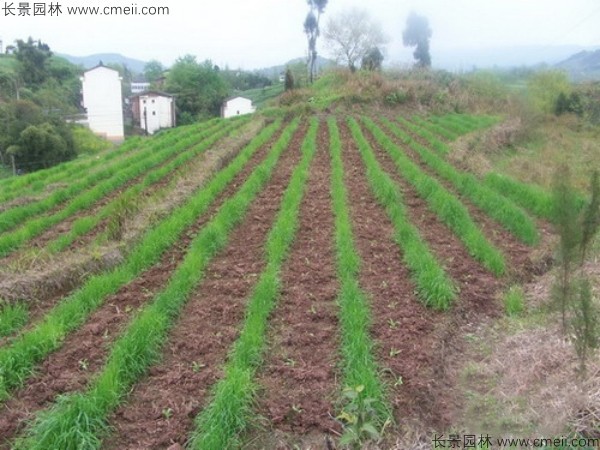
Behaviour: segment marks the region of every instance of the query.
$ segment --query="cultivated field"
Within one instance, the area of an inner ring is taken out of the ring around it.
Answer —
[[[428,117],[329,114],[289,119],[242,118],[231,121],[215,120],[164,132],[151,139],[132,139],[115,151],[20,177],[0,180],[0,366],[0,448],[70,449],[249,448],[334,448],[342,434],[353,444],[383,435],[383,446],[392,446],[399,429],[410,423],[441,432],[452,427],[461,402],[451,392],[452,379],[446,372],[460,352],[460,331],[504,313],[499,296],[514,280],[525,281],[546,270],[551,198],[546,192],[495,173],[481,179],[447,162],[448,146],[460,136],[495,125],[497,118],[454,114]]]

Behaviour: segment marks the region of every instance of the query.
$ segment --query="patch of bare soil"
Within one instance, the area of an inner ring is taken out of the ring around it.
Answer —
[[[227,249],[210,263],[202,283],[190,299],[165,346],[166,352],[163,362],[151,369],[149,375],[135,387],[127,403],[122,406],[111,419],[111,426],[117,431],[106,444],[107,448],[128,449],[166,448],[174,444],[185,444],[193,425],[193,420],[205,402],[211,386],[222,376],[222,366],[227,357],[227,352],[239,334],[239,325],[243,321],[246,300],[264,267],[264,243],[278,211],[280,202],[293,170],[300,158],[300,145],[307,127],[301,125],[287,151],[282,156],[266,189],[259,194],[248,212],[243,224],[232,233]]]
[[[191,241],[199,229],[207,223],[225,200],[235,193],[240,186],[269,150],[271,141],[253,155],[250,161],[212,205],[210,209],[199,218],[196,223],[185,231],[178,243],[172,246],[162,257],[160,262],[140,275],[137,279],[123,287],[115,294],[106,299],[102,306],[92,314],[85,324],[67,337],[60,349],[48,356],[41,365],[36,376],[28,380],[24,387],[15,392],[14,396],[0,408],[0,436],[7,440],[19,432],[36,411],[43,408],[58,395],[84,388],[91,376],[103,366],[109,347],[129,320],[131,313],[141,307],[163,287],[184,256]]]
[[[263,125],[263,121],[252,121],[239,135],[225,139],[217,143],[199,158],[187,166],[185,174],[175,180],[171,179],[173,185],[162,199],[148,198],[143,207],[135,216],[125,223],[125,234],[122,242],[108,242],[103,247],[86,249],[78,242],[71,249],[58,255],[50,256],[44,254],[27,256],[20,255],[20,259],[0,270],[0,297],[9,300],[26,300],[31,308],[30,317],[33,322],[57,302],[61,298],[85,281],[90,275],[112,268],[119,264],[132,246],[140,239],[148,228],[184,202],[196,191],[202,187],[215,173],[228,164],[260,129]],[[83,237],[84,242],[92,239]]]
[[[338,378],[339,374],[338,350],[339,344],[336,296],[338,292],[338,284],[335,267],[334,230],[334,219],[330,195],[330,168],[328,131],[325,123],[321,123],[318,135],[318,149],[311,167],[305,195],[301,204],[298,233],[281,274],[282,293],[270,322],[268,341],[269,345],[265,362],[259,371],[258,380],[261,390],[258,403],[258,414],[267,420],[266,429],[258,433],[281,437],[278,448],[292,448],[292,441],[284,444],[283,437],[285,433],[292,434],[291,441],[301,436],[317,432],[323,434],[340,433],[340,425],[334,418],[336,414],[334,404],[339,394]],[[264,441],[262,437],[254,437],[255,442]],[[254,448],[250,442],[246,448]]]

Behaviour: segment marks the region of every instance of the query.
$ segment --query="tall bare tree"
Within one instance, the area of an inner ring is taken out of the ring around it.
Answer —
[[[343,59],[353,73],[356,70],[358,62],[365,58],[372,49],[378,48],[387,41],[381,27],[377,22],[373,21],[366,10],[353,8],[345,11],[336,16],[329,19],[324,31],[324,36],[328,46],[338,61]]]
[[[321,13],[322,15],[329,0],[307,0],[309,11],[304,22],[304,31],[307,36],[308,44],[308,66],[309,82],[313,83],[316,73],[316,65],[318,53],[316,48],[317,40],[320,35],[320,26],[319,28]]]

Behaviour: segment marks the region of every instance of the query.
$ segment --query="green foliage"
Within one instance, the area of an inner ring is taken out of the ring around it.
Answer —
[[[572,331],[572,338],[574,345],[580,364],[580,369],[581,373],[585,373],[586,369],[586,363],[590,353],[599,346],[600,338],[600,308],[594,303],[590,281],[586,278],[580,278],[573,282],[573,298],[570,307],[572,311],[572,315],[569,326]]]
[[[504,295],[504,303],[505,311],[508,316],[514,316],[518,315],[523,311],[524,307],[524,293],[522,287],[515,285],[510,288]]]
[[[580,362],[580,371],[585,372],[587,358],[591,349],[597,348],[600,335],[600,329],[597,325],[600,313],[593,300],[589,281],[581,269],[583,266],[588,249],[600,226],[600,189],[597,172],[593,173],[591,187],[591,199],[582,212],[577,208],[576,197],[572,184],[570,171],[567,166],[562,166],[555,172],[553,189],[554,207],[554,221],[560,237],[558,248],[559,265],[552,289],[552,299],[561,311],[563,330],[570,329],[574,346]]]
[[[376,441],[381,438],[380,431],[377,426],[378,418],[378,412],[375,406],[378,401],[377,399],[366,397],[365,392],[365,388],[362,384],[355,387],[346,387],[343,392],[343,396],[346,404],[342,413],[337,417],[345,423],[344,433],[340,439],[340,445],[345,446],[349,446],[355,449],[360,449],[368,441]]]
[[[15,54],[16,58],[19,63],[18,71],[21,78],[26,86],[34,86],[42,84],[46,80],[49,75],[47,65],[49,59],[52,55],[50,48],[39,40],[36,43],[31,36],[26,42],[20,39],[16,41],[17,47]]]
[[[554,113],[559,116],[566,113],[572,113],[577,115],[582,116],[584,112],[584,107],[582,97],[576,92],[571,92],[571,94],[567,96],[564,92],[560,92],[560,93],[556,101]]]
[[[0,299],[0,337],[8,336],[20,328],[28,321],[29,315],[28,309],[24,303],[10,303]]]
[[[285,78],[284,87],[285,91],[288,91],[294,89],[294,77],[292,72],[290,68],[288,67],[285,72]]]
[[[97,154],[110,148],[114,145],[108,141],[99,137],[86,127],[76,125],[71,128],[73,139],[74,148],[77,154]]]
[[[160,79],[163,75],[165,69],[161,62],[154,60],[150,60],[144,67],[144,77],[147,82],[153,83]]]
[[[200,119],[219,115],[222,102],[226,98],[228,91],[226,84],[215,69],[211,61],[207,60],[199,64],[194,56],[188,55],[177,59],[177,60],[168,73],[165,86],[165,91],[176,95],[176,104],[179,124],[188,124]]]
[[[572,89],[567,76],[564,72],[553,70],[541,71],[535,74],[529,79],[527,84],[530,100],[534,108],[539,112],[545,114],[550,114],[555,112],[557,101],[561,93],[564,95],[570,95]]]
[[[384,58],[384,56],[378,47],[372,47],[363,57],[361,63],[361,68],[364,70],[373,71],[377,70],[377,71],[381,70]]]
[[[76,153],[71,133],[69,129],[61,122],[52,123],[46,122],[39,125],[30,125],[21,132],[18,141],[11,146],[9,152],[14,155],[17,167],[35,171],[40,169],[49,167],[76,157]]]

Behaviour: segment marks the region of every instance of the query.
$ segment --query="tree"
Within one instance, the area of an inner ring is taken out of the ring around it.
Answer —
[[[47,64],[52,54],[48,46],[40,41],[34,41],[30,36],[27,41],[20,40],[16,40],[17,48],[15,55],[19,64],[18,69],[19,75],[27,87],[34,87],[39,85],[45,81],[49,74]]]
[[[284,85],[285,91],[288,91],[294,89],[294,77],[290,68],[288,67],[286,70],[285,74],[285,78]]]
[[[337,60],[345,60],[350,70],[355,72],[357,62],[362,60],[370,51],[386,42],[387,40],[378,23],[372,21],[367,11],[354,8],[345,11],[330,19],[325,27],[324,34],[327,44]]]
[[[413,12],[411,12],[407,19],[406,28],[403,33],[403,42],[405,46],[416,47],[413,56],[417,61],[416,66],[423,68],[429,68],[431,65],[431,59],[429,47],[429,40],[432,35],[432,31],[429,26],[428,19]]]
[[[214,71],[214,66],[209,59],[202,63],[197,62],[195,56],[187,55],[178,59],[170,70],[166,80],[165,90],[170,93],[175,94],[177,110],[179,116],[178,123],[183,124],[190,123],[202,118],[219,115],[220,107],[228,92],[228,88],[218,72]]]
[[[316,75],[316,65],[318,53],[316,49],[317,39],[320,35],[320,16],[324,13],[328,0],[307,0],[309,7],[309,11],[304,22],[304,31],[307,36],[308,44],[308,70],[310,83],[312,83]]]
[[[146,80],[151,83],[156,82],[160,78],[161,78],[164,71],[164,66],[159,61],[155,60],[150,60],[144,67],[144,76]]]
[[[540,113],[547,114],[555,113],[558,100],[561,95],[568,98],[573,90],[566,73],[558,70],[547,70],[540,71],[530,77],[527,83],[527,89],[529,97],[533,107]]]
[[[373,71],[377,70],[381,70],[384,57],[382,53],[378,47],[374,47],[368,51],[366,55],[362,58],[361,67],[364,70]]]

